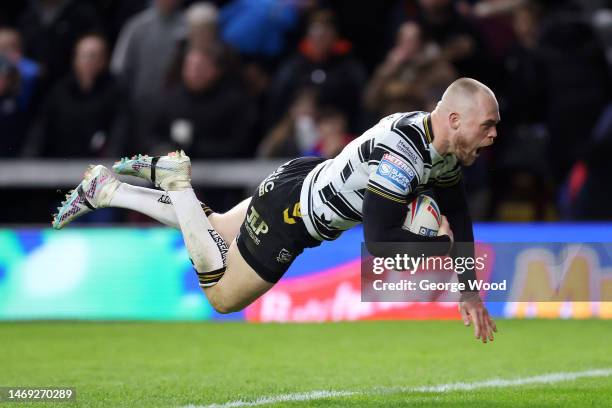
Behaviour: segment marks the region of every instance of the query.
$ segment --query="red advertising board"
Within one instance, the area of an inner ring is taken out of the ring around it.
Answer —
[[[413,319],[459,319],[456,302],[362,302],[360,287],[360,260],[358,259],[339,266],[313,274],[294,278],[284,279],[257,301],[246,309],[246,320],[253,322],[317,322],[350,320]]]

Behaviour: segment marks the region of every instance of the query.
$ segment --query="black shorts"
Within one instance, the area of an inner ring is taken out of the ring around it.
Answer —
[[[279,281],[296,257],[306,248],[318,246],[322,243],[310,235],[306,229],[301,217],[300,206],[300,193],[304,179],[311,170],[325,160],[318,158],[298,158],[284,164],[264,180],[255,191],[249,206],[246,217],[241,227],[237,240],[237,246],[243,258],[259,275],[263,279],[271,283],[275,283]]]

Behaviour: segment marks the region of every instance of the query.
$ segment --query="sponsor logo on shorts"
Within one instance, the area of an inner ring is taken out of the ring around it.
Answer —
[[[269,230],[267,223],[263,220],[258,212],[251,206],[245,220],[245,227],[251,238],[258,246],[260,244],[260,240],[258,236],[261,234],[263,235],[267,233]]]
[[[276,258],[277,262],[282,263],[288,263],[292,260],[293,256],[291,252],[284,248],[283,247]]]
[[[300,202],[294,204],[291,214],[288,207],[283,212],[283,219],[286,224],[295,224],[296,222],[295,218],[300,218],[302,217],[301,213],[301,209]]]
[[[261,183],[258,190],[258,196],[260,197],[273,189],[275,185],[274,180],[278,179],[281,174],[285,169],[285,165],[282,165],[270,175],[265,179]]]
[[[228,250],[228,247],[226,243],[220,235],[213,229],[208,229],[208,231],[211,237],[217,246],[221,254],[224,265],[226,262],[226,258]]]
[[[415,176],[414,172],[410,168],[404,161],[390,154],[385,153],[377,169],[377,174],[381,176],[402,190],[407,190],[411,181]]]
[[[400,139],[396,145],[396,148],[401,152],[405,154],[410,161],[415,164],[419,161],[416,154],[413,149],[406,142]]]
[[[270,191],[274,188],[274,182],[272,181],[268,181],[260,184],[259,189],[259,197],[263,196],[266,193]]]
[[[172,204],[171,200],[169,195],[165,195],[164,193],[157,201],[157,202],[165,204]]]

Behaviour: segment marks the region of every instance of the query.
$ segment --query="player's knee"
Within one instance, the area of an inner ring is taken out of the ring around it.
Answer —
[[[227,314],[241,311],[244,307],[243,305],[237,302],[232,301],[222,296],[218,296],[207,294],[209,301],[211,305],[215,311],[221,314]]]
[[[213,304],[213,308],[219,313],[222,314],[226,314],[233,313],[241,311],[244,307],[240,305],[228,303],[224,303],[223,302],[219,303]]]
[[[238,307],[233,307],[226,305],[216,305],[218,306],[213,306],[216,311],[217,312],[221,314],[228,314],[241,311],[243,309]]]

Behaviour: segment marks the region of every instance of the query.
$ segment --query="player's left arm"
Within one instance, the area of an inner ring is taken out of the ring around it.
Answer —
[[[455,244],[451,250],[450,257],[469,257],[474,258],[474,243],[473,226],[461,173],[459,172],[457,177],[451,183],[434,186],[434,194],[442,214],[446,215],[454,235]],[[497,330],[495,323],[488,313],[477,291],[470,291],[470,282],[477,280],[476,271],[472,268],[467,268],[462,274],[458,274],[458,280],[465,285],[466,290],[462,291],[459,309],[465,325],[469,326],[473,322],[475,337],[486,343],[488,339],[493,342],[494,334]]]
[[[448,254],[452,244],[451,235],[443,235],[432,237],[428,237],[417,234],[402,228],[407,212],[407,204],[414,196],[423,172],[424,166],[422,161],[418,160],[420,153],[408,146],[404,147],[403,153],[390,147],[396,145],[401,139],[394,133],[389,132],[379,139],[380,145],[374,148],[369,158],[369,178],[363,201],[363,220],[365,244],[370,254],[379,257],[393,257],[403,249],[395,245],[383,245],[391,243],[414,243],[425,256],[439,256]],[[405,155],[409,154],[415,158],[412,162]]]

